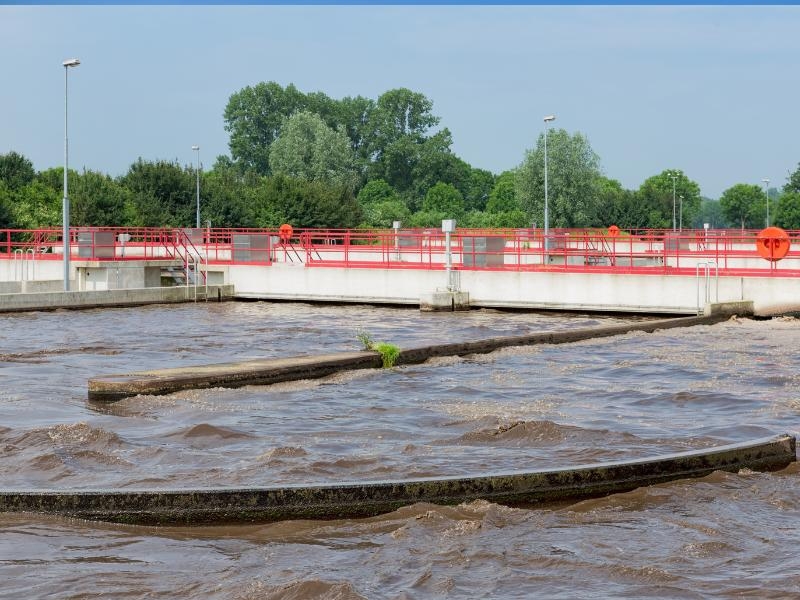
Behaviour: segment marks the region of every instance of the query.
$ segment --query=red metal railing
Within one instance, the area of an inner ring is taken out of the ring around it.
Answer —
[[[658,230],[629,230],[612,237],[608,231],[595,229],[575,230],[553,229],[545,241],[542,229],[512,229],[480,230],[460,229],[451,235],[449,251],[452,268],[460,270],[538,271],[657,274],[694,274],[699,264],[712,264],[719,269],[721,275],[800,276],[800,232],[790,232],[791,249],[780,263],[761,259],[756,249],[756,230],[688,230],[681,232]],[[438,229],[365,230],[309,229],[296,230],[288,237],[273,229],[227,229],[117,228],[71,228],[69,245],[71,259],[119,261],[142,260],[186,260],[187,254],[195,254],[209,264],[263,264],[292,262],[315,268],[334,267],[396,269],[445,269],[448,252],[445,234]],[[0,259],[11,259],[23,252],[37,260],[61,260],[63,248],[60,228],[35,230],[0,230]]]

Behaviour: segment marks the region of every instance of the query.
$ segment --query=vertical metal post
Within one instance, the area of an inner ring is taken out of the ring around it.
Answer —
[[[193,145],[192,149],[196,151],[197,155],[196,180],[196,229],[200,229],[200,180],[199,176],[200,172],[199,145]]]
[[[761,180],[765,184],[766,206],[766,226],[768,227],[770,226],[769,205],[769,185],[770,181],[767,177]]]
[[[79,60],[74,58],[63,61],[62,65],[65,69],[64,119],[64,170],[62,212],[62,224],[64,280],[64,291],[69,291],[70,287],[69,275],[70,271],[70,228],[69,224],[70,218],[68,190],[68,76],[68,71],[70,67],[75,67],[81,64]]]
[[[544,147],[544,176],[545,194],[544,217],[544,245],[545,251],[549,249],[549,206],[548,183],[548,159],[547,142],[549,130],[549,123],[555,120],[555,115],[550,115],[543,118],[545,126]]]
[[[677,228],[676,223],[676,182],[677,176],[674,172],[669,175],[673,182],[673,213],[672,217],[673,227],[673,231],[676,231]]]
[[[70,241],[69,218],[68,177],[68,76],[69,66],[64,62],[65,83],[64,106],[64,162],[63,185],[62,214],[62,232],[63,254],[63,288],[65,292],[70,290],[70,282],[69,278],[70,266]]]

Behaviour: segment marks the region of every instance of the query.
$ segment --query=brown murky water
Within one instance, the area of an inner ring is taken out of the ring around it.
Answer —
[[[357,329],[402,347],[606,323],[597,317],[475,311],[468,314],[424,315],[414,310],[257,303],[228,303],[95,311],[0,315],[0,481],[3,488],[48,489],[237,486],[483,473],[631,458],[743,440],[800,429],[800,320],[735,320],[713,326],[625,336],[567,345],[504,350],[475,358],[442,360],[389,370],[346,373],[323,380],[230,390],[219,389],[132,398],[106,407],[86,403],[86,380],[93,375],[157,367],[358,349]],[[0,598],[599,598],[800,598],[800,468],[794,465],[779,473],[717,473],[701,480],[680,481],[571,505],[525,510],[478,501],[457,507],[417,505],[373,519],[190,528],[151,528],[94,523],[36,515],[0,514]]]

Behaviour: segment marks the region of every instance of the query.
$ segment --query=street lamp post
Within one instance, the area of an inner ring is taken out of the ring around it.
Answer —
[[[193,145],[192,150],[196,151],[197,155],[196,183],[196,228],[200,230],[200,181],[199,174],[200,170],[199,145]]]
[[[683,195],[679,195],[679,231],[682,232],[682,209]]]
[[[63,185],[62,215],[63,261],[63,285],[65,293],[70,291],[70,211],[68,191],[68,91],[68,74],[69,68],[78,66],[80,62],[77,58],[64,60],[62,64],[65,69],[64,119],[64,162]]]
[[[545,250],[549,249],[549,209],[548,186],[548,164],[547,141],[549,130],[548,124],[556,119],[554,115],[548,115],[543,118],[545,125],[544,148],[544,188],[545,192],[544,215],[544,242]]]
[[[763,181],[765,187],[766,203],[766,226],[768,227],[770,226],[769,207],[769,187],[770,179],[765,178],[761,180]]]
[[[673,224],[673,231],[676,231],[676,184],[677,174],[674,172],[670,172],[669,176],[673,181],[673,220],[672,218]]]

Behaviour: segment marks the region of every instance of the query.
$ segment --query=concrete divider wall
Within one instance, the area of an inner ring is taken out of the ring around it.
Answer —
[[[742,443],[645,459],[564,468],[468,477],[448,477],[398,481],[235,489],[123,490],[40,491],[0,490],[0,512],[40,512],[57,515],[135,524],[179,524],[190,525],[232,522],[268,522],[291,519],[335,519],[370,517],[416,503],[455,504],[481,499],[502,504],[524,505],[580,499],[627,491],[680,478],[705,476],[716,470],[736,472],[743,468],[755,470],[773,470],[783,468],[796,460],[796,439],[788,434]]]
[[[21,294],[0,294],[0,312],[19,312],[23,311],[86,308],[109,306],[131,306],[148,304],[185,302],[205,299],[205,288],[181,286],[174,287],[87,291],[25,293]],[[231,299],[234,291],[232,286],[209,286],[209,300]]]

